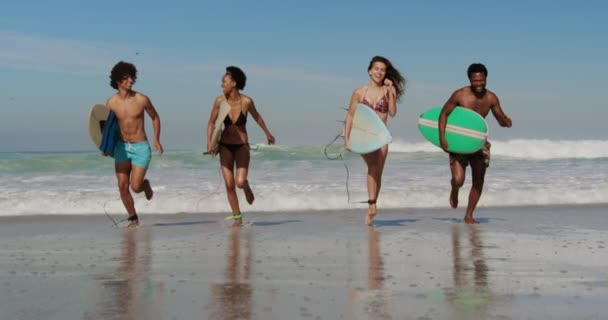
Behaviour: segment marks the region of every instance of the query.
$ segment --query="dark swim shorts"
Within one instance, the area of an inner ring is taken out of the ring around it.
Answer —
[[[485,164],[486,168],[489,167],[490,161],[490,152],[491,144],[486,141],[486,143],[482,149],[474,153],[470,154],[464,154],[450,153],[450,165],[454,161],[458,161],[464,169],[468,166],[471,160],[478,159],[482,160]]]

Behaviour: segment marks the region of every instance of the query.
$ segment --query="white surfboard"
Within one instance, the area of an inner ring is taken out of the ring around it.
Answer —
[[[230,110],[230,105],[224,100],[220,105],[218,115],[215,122],[214,129],[212,133],[211,140],[211,146],[212,150],[217,151],[219,144],[223,127],[223,123]]]
[[[349,139],[351,151],[362,154],[370,153],[379,149],[392,141],[392,137],[386,126],[374,110],[363,104],[356,105],[356,107]]]
[[[98,104],[93,106],[90,112],[89,119],[88,128],[91,140],[95,145],[99,148],[101,144],[103,136],[103,130],[106,121],[110,112],[108,108],[100,104]]]

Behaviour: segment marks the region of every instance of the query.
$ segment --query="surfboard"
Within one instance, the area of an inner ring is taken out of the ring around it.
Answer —
[[[349,138],[350,146],[351,151],[362,154],[370,153],[379,149],[392,141],[392,137],[386,126],[374,110],[363,104],[358,104],[356,108],[352,123],[352,126]]]
[[[103,105],[97,104],[92,107],[89,116],[89,122],[88,126],[90,138],[95,146],[103,152],[113,157],[114,149],[119,137],[119,129],[118,122],[115,116],[116,115]]]
[[[446,126],[445,137],[448,143],[448,150],[451,152],[465,154],[473,153],[481,149],[484,145],[488,135],[488,126],[486,121],[481,115],[474,111],[463,107],[455,107],[448,117]],[[420,132],[428,141],[441,148],[439,137],[438,122],[442,107],[437,107],[422,113],[418,120],[418,127]]]
[[[217,151],[223,127],[223,123],[230,110],[230,105],[224,100],[220,105],[218,115],[215,122],[214,127],[210,141],[211,141],[211,149]]]

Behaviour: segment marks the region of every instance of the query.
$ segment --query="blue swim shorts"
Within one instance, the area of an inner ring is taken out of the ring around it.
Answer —
[[[151,159],[151,150],[148,142],[146,141],[133,143],[121,141],[119,140],[115,147],[114,153],[115,163],[120,163],[125,161],[130,160],[132,164],[147,170]]]

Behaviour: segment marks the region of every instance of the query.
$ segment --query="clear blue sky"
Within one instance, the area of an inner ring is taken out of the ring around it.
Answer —
[[[467,84],[466,69],[471,62],[483,62],[489,69],[488,88],[497,93],[505,111],[513,120],[513,129],[501,129],[493,119],[489,120],[493,139],[534,138],[561,139],[608,139],[605,121],[608,117],[605,93],[608,82],[608,40],[607,4],[602,1],[451,1],[177,1],[170,2],[138,1],[60,1],[11,1],[3,3],[0,17],[0,151],[93,150],[86,130],[88,111],[93,104],[104,103],[113,92],[108,77],[111,67],[120,60],[134,62],[140,71],[135,89],[149,95],[160,114],[163,128],[161,140],[167,149],[202,149],[205,141],[205,129],[213,99],[221,93],[219,84],[226,65],[238,65],[248,74],[248,82],[244,92],[252,96],[278,143],[284,145],[323,145],[336,134],[353,89],[368,81],[366,69],[371,56],[382,55],[390,59],[408,78],[409,84],[396,118],[389,120],[389,127],[395,138],[406,141],[423,141],[415,126],[418,115],[430,107],[442,105],[454,90]],[[263,142],[261,130],[252,121],[248,128],[252,142]]]

